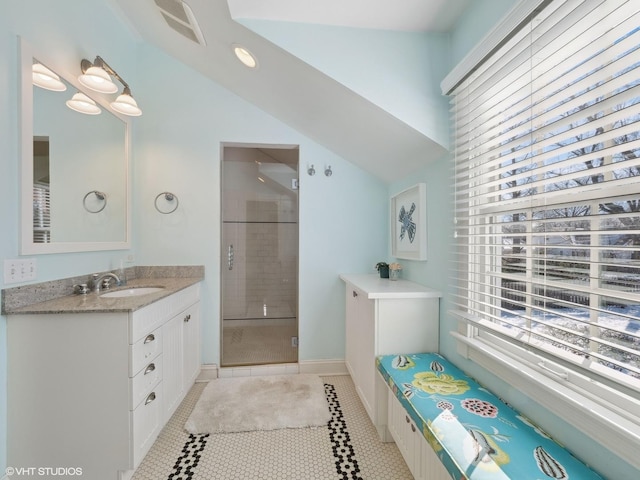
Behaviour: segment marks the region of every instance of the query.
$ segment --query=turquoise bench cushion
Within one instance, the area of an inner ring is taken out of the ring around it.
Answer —
[[[546,480],[550,479],[567,480],[581,480],[602,479],[602,477],[581,462],[532,423],[460,370],[439,354],[381,355],[376,360],[377,368],[387,383],[428,441],[453,479],[484,480]]]

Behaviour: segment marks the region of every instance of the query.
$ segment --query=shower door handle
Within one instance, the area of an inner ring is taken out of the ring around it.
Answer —
[[[234,255],[234,249],[232,244],[231,243],[228,247],[228,270],[232,270],[233,269]]]

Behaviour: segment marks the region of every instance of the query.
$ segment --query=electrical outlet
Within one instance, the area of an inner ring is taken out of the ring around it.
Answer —
[[[6,284],[17,283],[36,279],[37,273],[36,259],[32,258],[33,259],[18,259],[4,260],[4,283]]]

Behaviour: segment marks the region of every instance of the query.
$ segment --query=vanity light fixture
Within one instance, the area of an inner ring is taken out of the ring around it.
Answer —
[[[77,92],[71,99],[66,102],[66,105],[71,109],[80,113],[91,115],[96,115],[101,113],[101,110],[96,104],[93,100],[83,93]]]
[[[117,97],[115,101],[110,104],[113,109],[118,112],[125,115],[134,116],[140,116],[142,113],[135,100],[131,95],[129,87],[127,85],[124,89],[122,94]]]
[[[48,90],[61,92],[66,90],[66,86],[60,79],[60,77],[48,68],[40,63],[34,63],[32,66],[32,83],[37,86]]]
[[[81,69],[83,73],[78,78],[79,82],[86,87],[96,92],[109,94],[117,92],[118,88],[111,78],[106,68],[112,71],[112,69],[103,61],[101,57],[97,56],[93,64],[84,58],[81,62]]]
[[[133,116],[139,116],[143,113],[132,96],[129,85],[98,55],[93,63],[85,59],[81,60],[81,69],[83,74],[78,77],[79,82],[86,87],[97,92],[109,94],[118,92],[118,88],[111,77],[116,79],[123,85],[123,92],[110,105],[115,111],[124,115]]]
[[[247,49],[241,45],[237,44],[233,44],[232,47],[235,55],[243,64],[249,68],[254,69],[258,67],[258,63],[256,57]]]

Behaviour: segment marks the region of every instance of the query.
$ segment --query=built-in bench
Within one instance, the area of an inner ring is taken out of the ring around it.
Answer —
[[[415,425],[452,479],[483,480],[487,479],[539,480],[543,479],[588,480],[602,478],[528,420],[460,370],[439,354],[427,353],[406,355],[388,355],[377,357],[376,362],[379,373],[391,392],[388,409],[392,407],[391,403],[396,399]],[[414,476],[430,480],[439,476],[419,475]]]

